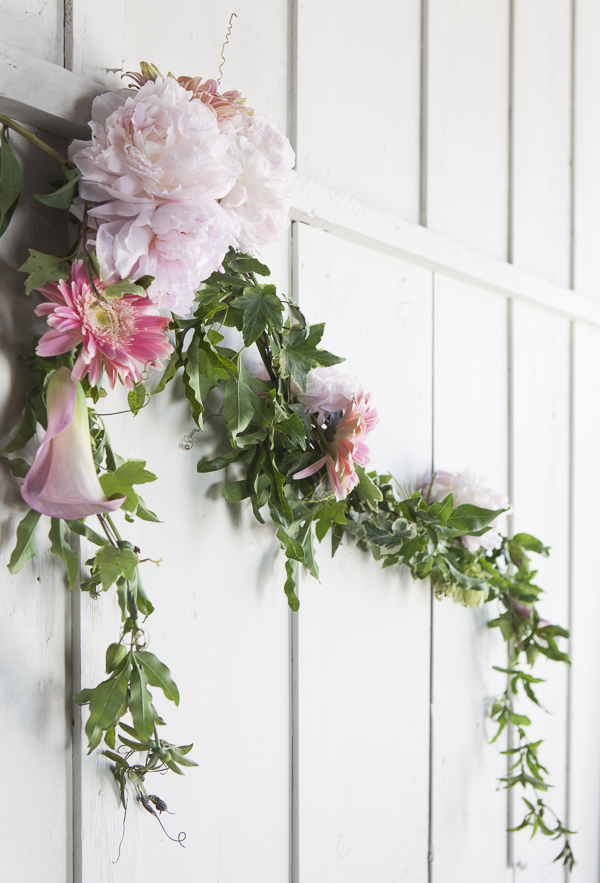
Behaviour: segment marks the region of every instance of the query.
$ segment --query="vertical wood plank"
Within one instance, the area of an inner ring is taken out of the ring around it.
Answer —
[[[572,9],[571,0],[514,0],[515,18],[514,53],[513,136],[513,228],[512,260],[517,266],[557,283],[569,286],[571,271],[571,26]]]
[[[432,883],[476,883],[481,880],[508,883],[507,852],[507,794],[498,790],[498,778],[505,774],[506,762],[498,752],[507,746],[501,740],[493,745],[488,744],[496,729],[488,717],[489,702],[504,689],[504,677],[491,669],[493,665],[506,666],[506,648],[497,630],[489,631],[486,623],[496,615],[492,605],[482,609],[468,609],[445,599],[434,601],[433,647],[433,854]],[[508,429],[507,312],[506,299],[436,273],[434,303],[434,468],[451,472],[467,468],[487,479],[489,487],[506,494],[508,479]]]
[[[70,746],[71,722],[69,655],[69,595],[62,564],[48,552],[49,519],[41,517],[36,535],[37,557],[27,563],[19,574],[12,576],[6,568],[15,542],[16,526],[28,510],[19,493],[20,483],[0,464],[0,710],[0,749],[4,758],[0,812],[0,828],[2,832],[2,871],[7,879],[40,880],[57,883],[70,879]],[[24,298],[24,276],[16,271],[27,257],[27,244],[41,251],[60,253],[66,249],[66,226],[53,210],[34,201],[31,194],[49,191],[48,182],[57,175],[57,164],[19,136],[11,134],[11,143],[23,172],[23,192],[10,227],[0,241],[0,265],[3,282],[0,291],[0,448],[6,443],[18,425],[30,379],[28,369],[17,359],[28,354],[32,335],[46,323],[33,317],[33,309],[38,300],[35,294]],[[43,132],[39,135],[57,150],[66,149],[63,141]],[[33,440],[18,456],[32,458],[38,443]]]
[[[318,556],[322,584],[307,577],[302,580],[298,630],[298,756],[299,880],[359,883],[366,880],[403,879],[424,883],[427,879],[428,822],[429,624],[429,591],[426,583],[413,584],[404,571],[379,571],[376,563],[357,549],[343,546],[331,562],[329,544],[325,540]],[[399,482],[409,484],[429,467],[431,454],[431,273],[393,258],[378,255],[320,231],[299,224],[299,293],[301,305],[312,321],[327,321],[325,346],[349,356],[344,366],[370,389],[379,409],[380,427],[370,436],[373,467],[391,470]],[[356,323],[364,298],[369,297],[367,322]]]
[[[509,52],[509,0],[428,0],[429,12],[428,40],[427,151],[427,201],[426,224],[432,229],[500,259],[506,259],[508,238]]]
[[[3,43],[25,51],[36,57],[63,66],[63,36],[64,4],[63,0],[31,0],[27,2],[20,0],[4,0],[0,9],[0,38]]]
[[[537,606],[541,616],[553,623],[566,626],[568,621],[569,572],[570,354],[570,330],[568,320],[523,302],[513,304],[513,362],[512,367],[513,437],[512,441],[514,532],[527,531],[551,547],[551,558],[534,560],[539,573],[537,583],[546,591]],[[547,795],[547,802],[564,821],[566,808],[567,668],[563,664],[541,658],[535,664],[535,676],[548,679],[536,692],[543,706],[551,711],[551,716],[527,702],[526,714],[531,718],[530,739],[544,739],[539,758],[548,768],[553,787]],[[563,879],[562,866],[551,862],[558,851],[555,844],[538,835],[531,841],[527,831],[514,835],[515,880],[519,883],[544,883]],[[514,823],[521,822],[523,805],[521,799],[522,789],[515,788]]]
[[[572,491],[573,495],[571,633],[570,649],[572,664],[570,675],[570,738],[569,825],[579,833],[571,839],[577,862],[571,876],[572,883],[592,883],[600,878],[600,851],[598,847],[598,833],[600,829],[600,761],[597,748],[600,741],[600,714],[596,698],[600,691],[600,646],[597,636],[597,625],[600,620],[600,594],[598,582],[596,548],[600,524],[595,502],[600,481],[600,469],[597,453],[600,442],[600,409],[598,402],[596,377],[600,376],[600,330],[581,323],[575,323],[574,331],[573,416],[573,462]]]
[[[367,15],[363,4],[341,0],[299,0],[297,7],[297,133],[298,170],[329,185],[414,222],[419,220],[420,88],[420,0],[406,0],[394,4],[381,0],[370,3]]]
[[[574,159],[574,289],[595,299],[600,298],[600,251],[597,246],[600,239],[600,222],[597,209],[600,199],[600,171],[597,159],[600,140],[600,111],[597,98],[600,88],[600,55],[597,50],[597,35],[600,31],[600,6],[593,0],[576,0],[575,32]]]

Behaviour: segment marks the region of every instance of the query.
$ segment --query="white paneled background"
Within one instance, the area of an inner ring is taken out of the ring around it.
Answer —
[[[217,76],[229,15],[237,13],[226,54],[222,87],[239,89],[293,139],[297,152],[289,238],[262,253],[283,291],[292,291],[312,320],[328,322],[325,346],[348,357],[347,366],[371,390],[382,420],[372,442],[373,466],[412,486],[431,468],[479,471],[515,505],[510,530],[537,533],[553,550],[539,568],[545,618],[571,627],[572,669],[539,663],[541,701],[553,712],[532,714],[554,785],[548,800],[578,833],[572,840],[578,863],[570,876],[552,862],[557,844],[505,832],[510,819],[520,821],[520,796],[496,788],[506,767],[487,715],[490,699],[503,689],[504,643],[485,624],[495,614],[432,601],[428,584],[413,584],[403,571],[383,571],[355,549],[343,546],[332,562],[326,540],[319,556],[320,582],[302,576],[300,613],[289,615],[274,532],[255,523],[245,505],[230,507],[220,498],[221,475],[197,476],[195,463],[221,443],[214,421],[189,453],[180,444],[192,427],[180,391],[173,387],[138,415],[107,418],[119,452],[146,459],[160,479],[144,495],[165,523],[134,526],[135,541],[163,563],[145,576],[157,612],[149,624],[152,648],[168,662],[183,695],[180,709],[165,708],[173,740],[193,741],[198,769],[155,785],[176,815],[163,817],[169,833],[187,832],[186,849],[171,843],[144,810],[131,806],[118,863],[122,819],[107,761],[87,755],[71,692],[102,677],[104,649],[119,629],[114,601],[68,595],[62,570],[47,551],[44,518],[38,530],[39,555],[17,576],[0,579],[0,749],[3,758],[2,877],[20,883],[160,883],[532,883],[600,881],[600,652],[597,632],[600,610],[597,564],[600,422],[600,172],[600,9],[596,0],[376,0],[240,0],[231,6],[217,0],[4,0],[0,7],[0,111],[13,114],[63,147],[89,117],[90,96],[121,85],[120,75],[145,59],[178,74]],[[57,168],[13,136],[25,173],[25,191],[11,230],[0,242],[0,435],[7,438],[16,423],[26,384],[19,362],[37,325],[17,271],[29,248],[61,252],[68,233],[30,195],[44,191]],[[2,563],[6,564],[23,508],[15,481],[1,471]],[[114,393],[103,410],[119,411],[124,396]]]

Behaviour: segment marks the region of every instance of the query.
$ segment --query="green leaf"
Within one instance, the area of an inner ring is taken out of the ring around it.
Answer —
[[[6,131],[4,129],[0,141],[0,237],[7,229],[18,203],[22,185],[22,176],[18,162],[6,135]]]
[[[169,669],[153,654],[147,651],[139,651],[134,654],[135,658],[143,668],[150,684],[161,689],[166,697],[177,706],[179,703],[179,691],[171,676]]]
[[[21,450],[30,439],[35,435],[37,427],[37,419],[33,405],[28,397],[26,402],[22,419],[17,431],[9,443],[2,449],[2,453],[6,454]]]
[[[50,282],[66,279],[70,276],[70,265],[64,260],[60,258],[33,250],[29,249],[29,258],[18,270],[29,274],[26,284],[26,295],[30,295],[31,291],[37,289]]]
[[[128,394],[128,405],[135,417],[144,405],[146,400],[146,388],[144,383],[142,382],[136,384]]]
[[[345,360],[327,351],[318,349],[317,345],[320,341],[324,332],[324,322],[316,325],[312,325],[307,329],[295,325],[284,337],[280,357],[280,372],[283,377],[291,377],[299,388],[304,391],[306,387],[307,374],[310,369],[320,366],[330,366],[341,363]]]
[[[263,277],[267,277],[270,276],[270,271],[268,267],[252,257],[246,256],[238,256],[228,262],[227,267],[235,272],[242,274],[254,273]]]
[[[138,504],[135,515],[142,520],[149,522],[158,523],[162,523],[156,514],[147,508],[142,498],[138,494]]]
[[[70,590],[74,589],[79,573],[79,556],[71,547],[66,538],[66,522],[60,519],[51,518],[51,525],[49,533],[49,538],[51,541],[51,547],[50,551],[62,559],[66,565]]]
[[[156,395],[164,390],[168,382],[173,379],[178,369],[183,365],[183,361],[178,353],[174,353],[171,358],[158,384],[152,391],[151,395]]]
[[[494,519],[506,511],[505,509],[491,510],[482,508],[469,504],[463,504],[455,508],[446,523],[446,527],[453,530],[459,531],[463,534],[469,534],[487,527]]]
[[[277,532],[277,538],[279,539],[281,547],[285,552],[287,558],[291,558],[305,565],[305,558],[303,549],[300,543],[294,539],[281,528],[279,528]]]
[[[135,280],[135,285],[139,286],[145,290],[151,285],[155,278],[154,276],[149,275],[145,275]]]
[[[27,561],[35,556],[36,552],[33,540],[35,528],[42,514],[34,510],[30,509],[17,527],[17,543],[12,553],[8,568],[13,575],[19,572]]]
[[[226,454],[218,456],[212,459],[199,461],[197,465],[197,473],[211,473],[225,468],[232,463],[237,461],[244,456],[244,450],[234,449]]]
[[[292,611],[296,612],[299,609],[300,603],[295,591],[296,585],[294,577],[295,571],[295,566],[293,561],[287,559],[285,565],[287,577],[283,587],[288,600],[288,604]]]
[[[157,476],[145,469],[146,461],[142,460],[128,460],[123,463],[113,472],[109,472],[100,476],[100,482],[105,494],[109,498],[114,498],[125,495],[125,501],[122,506],[124,510],[135,513],[139,500],[138,494],[133,490],[133,485],[155,481]]]
[[[127,662],[123,668],[114,676],[98,685],[93,691],[90,701],[90,716],[86,724],[85,730],[88,737],[90,751],[98,745],[101,737],[101,731],[108,729],[116,724],[127,697],[127,689],[131,672],[131,663]]]
[[[69,208],[73,200],[80,177],[80,172],[76,169],[71,169],[63,165],[62,167],[66,180],[65,184],[51,194],[45,195],[34,195],[35,199],[48,206],[64,210]]]
[[[135,656],[131,673],[129,708],[131,713],[135,730],[143,740],[151,740],[154,730],[154,713],[152,705],[152,697],[147,688],[148,678],[146,674],[135,661]]]
[[[120,643],[111,643],[107,649],[106,653],[105,666],[106,672],[109,673],[116,671],[125,660],[129,654],[129,652],[126,646]]]
[[[365,469],[359,465],[355,465],[356,472],[359,477],[359,483],[356,487],[356,491],[361,499],[371,507],[376,508],[374,504],[383,501],[383,496],[381,491],[367,474]]]
[[[3,462],[10,470],[13,475],[18,478],[25,478],[26,475],[30,467],[28,462],[20,458],[9,458],[0,456],[0,462]]]
[[[101,546],[108,544],[108,539],[95,532],[84,523],[78,520],[67,520],[66,523],[72,532],[84,537],[96,545]]]
[[[274,284],[245,288],[243,295],[232,300],[232,306],[242,309],[244,314],[243,321],[243,337],[245,346],[248,347],[258,339],[268,326],[273,330],[279,333],[282,329],[282,313],[284,308],[276,293]]]
[[[512,541],[528,551],[531,551],[541,555],[548,555],[548,547],[545,547],[541,541],[531,535],[524,533],[519,533],[514,536]]]
[[[88,688],[81,691],[77,693],[73,696],[73,701],[79,705],[88,704],[90,701],[94,691]]]
[[[237,365],[239,373],[238,379],[230,378],[226,384],[223,403],[223,410],[227,423],[227,427],[233,438],[247,428],[254,414],[254,405],[252,397],[255,395],[248,385],[246,372],[242,364],[240,355],[237,360]]]
[[[230,503],[236,503],[248,498],[250,495],[247,489],[246,480],[240,480],[242,481],[227,482],[222,489],[222,496]]]
[[[102,585],[104,591],[111,587],[121,576],[128,581],[133,580],[139,561],[138,555],[133,550],[126,548],[119,548],[107,544],[99,549],[94,560],[94,566],[99,569]]]
[[[195,767],[199,765],[195,762],[190,760],[179,752],[176,748],[170,748],[169,752],[172,757],[177,763],[181,765],[191,767]]]
[[[107,286],[104,291],[104,296],[108,299],[121,299],[124,295],[129,294],[135,295],[139,297],[146,297],[146,292],[145,288],[138,284],[126,280]]]

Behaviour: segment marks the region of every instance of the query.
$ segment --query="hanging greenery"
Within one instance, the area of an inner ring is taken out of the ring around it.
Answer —
[[[32,250],[24,266],[26,295],[41,294],[34,313],[48,320],[49,330],[34,341],[25,363],[32,377],[21,424],[0,459],[22,483],[21,494],[30,508],[19,525],[9,568],[15,574],[35,555],[34,532],[42,515],[49,517],[50,550],[65,563],[69,584],[95,597],[115,588],[121,612],[121,632],[106,651],[106,680],[75,695],[75,702],[90,707],[85,729],[90,752],[100,746],[111,763],[125,809],[130,789],[145,809],[158,817],[166,804],[146,789],[148,774],[197,765],[188,757],[193,745],[174,745],[161,736],[165,723],[155,710],[151,687],[177,705],[180,694],[166,665],[147,649],[145,620],[155,611],[141,581],[140,566],[151,559],[125,538],[113,519],[159,521],[140,495],[139,486],[157,479],[142,460],[124,460],[115,452],[96,402],[120,381],[126,388],[133,417],[170,383],[182,383],[197,430],[202,430],[208,394],[219,395],[228,451],[197,463],[200,474],[232,467],[239,477],[224,484],[222,494],[230,504],[248,500],[257,521],[272,523],[285,558],[285,593],[291,610],[299,611],[295,569],[300,565],[317,578],[315,546],[329,536],[333,555],[345,537],[386,567],[406,566],[415,580],[430,580],[435,595],[471,607],[495,602],[501,612],[489,624],[508,642],[507,688],[490,709],[500,734],[507,725],[516,733],[504,786],[526,788],[526,813],[520,826],[563,841],[557,860],[572,868],[571,833],[544,803],[548,774],[538,757],[541,741],[528,741],[529,718],[515,708],[518,696],[538,704],[531,668],[539,655],[568,664],[556,641],[569,633],[540,617],[536,605],[541,594],[529,556],[549,554],[542,542],[523,532],[509,539],[499,532],[498,521],[509,505],[472,474],[435,473],[413,492],[404,492],[390,475],[370,471],[367,439],[379,421],[370,394],[339,366],[343,359],[321,347],[325,324],[309,324],[298,305],[278,292],[252,250],[278,240],[287,226],[286,176],[295,159],[288,141],[267,119],[249,110],[238,92],[218,93],[216,81],[161,75],[155,66],[143,63],[128,96],[109,93],[94,100],[90,142],[73,141],[67,160],[9,118],[0,115],[0,235],[7,229],[20,197],[21,175],[7,132],[13,129],[62,162],[64,179],[50,195],[35,198],[77,219],[78,235],[67,255],[57,257]],[[32,464],[15,456],[37,433],[40,425],[45,432]],[[96,549],[82,566],[72,538],[83,537]],[[151,392],[147,387],[150,367],[163,372]]]

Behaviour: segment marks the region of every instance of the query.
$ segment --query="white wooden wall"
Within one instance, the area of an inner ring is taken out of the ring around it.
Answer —
[[[229,14],[237,12],[222,84],[240,89],[294,140],[297,151],[290,239],[263,253],[283,289],[292,291],[313,321],[328,321],[327,347],[348,357],[347,366],[371,389],[382,419],[372,445],[373,465],[412,485],[431,467],[480,471],[515,504],[512,529],[537,533],[553,550],[540,567],[545,618],[572,627],[572,669],[539,665],[552,680],[539,691],[553,715],[533,715],[555,786],[548,800],[576,830],[574,883],[600,882],[600,652],[596,634],[600,611],[596,557],[599,520],[600,366],[600,117],[599,6],[594,0],[374,0],[366,7],[357,0],[239,0],[233,8],[217,0],[104,0],[7,0],[0,9],[0,106],[56,138],[81,133],[92,97],[143,59],[182,74],[216,76]],[[151,817],[132,808],[118,864],[121,822],[107,762],[86,756],[71,691],[102,677],[104,648],[119,627],[114,601],[66,595],[64,578],[39,530],[40,555],[17,577],[2,575],[0,597],[0,747],[3,751],[2,864],[7,880],[86,883],[178,880],[182,883],[544,883],[563,879],[554,843],[505,834],[507,820],[520,818],[520,796],[495,789],[505,767],[486,714],[490,699],[504,687],[491,665],[505,663],[506,647],[485,625],[491,614],[432,601],[429,587],[378,567],[354,549],[343,547],[333,561],[320,549],[321,582],[302,577],[300,614],[290,617],[281,588],[283,567],[272,532],[255,524],[245,506],[228,507],[220,497],[220,476],[197,476],[195,462],[218,444],[212,425],[189,453],[179,443],[191,428],[185,401],[174,387],[137,416],[108,418],[119,452],[144,457],[160,479],[144,496],[165,524],[135,526],[136,542],[163,562],[145,578],[157,611],[149,624],[153,649],[169,663],[183,695],[180,709],[165,708],[174,740],[193,740],[198,769],[155,785],[177,815],[164,817],[169,832],[187,831],[186,849],[169,843]],[[35,326],[17,271],[28,246],[60,251],[64,238],[49,210],[31,202],[55,171],[14,137],[25,168],[26,192],[10,233],[0,242],[0,417],[3,436],[14,426],[25,386],[17,363]],[[1,473],[3,562],[7,560],[23,505],[12,481]],[[123,396],[105,400],[105,412],[119,410]]]

